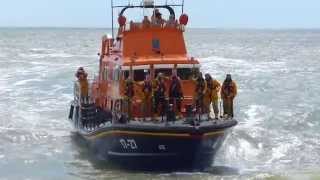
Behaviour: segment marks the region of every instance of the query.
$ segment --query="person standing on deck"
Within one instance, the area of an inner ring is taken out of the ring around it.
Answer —
[[[171,15],[170,14],[169,19],[166,23],[166,27],[171,27],[172,28],[177,27],[178,23],[174,16],[175,15]]]
[[[204,110],[204,97],[207,87],[207,85],[205,79],[203,78],[203,74],[200,72],[199,71],[195,80],[194,78],[195,86],[196,84],[195,91],[195,103],[197,111],[199,114],[203,114]]]
[[[125,82],[125,94],[124,92],[125,97],[124,98],[127,112],[129,120],[133,119],[132,118],[132,103],[134,95],[134,82],[132,76],[133,75],[129,75],[129,76]]]
[[[81,67],[77,70],[76,76],[78,79],[79,86],[80,90],[80,102],[85,104],[88,103],[89,103],[88,90],[89,92],[89,84],[87,78],[87,74],[84,69],[85,68]]]
[[[142,86],[143,98],[142,96],[143,108],[143,117],[145,121],[146,119],[151,117],[152,107],[152,83],[150,75],[148,74],[145,79]]]
[[[153,114],[156,116],[162,115],[163,116],[165,112],[166,108],[166,94],[165,78],[163,74],[161,73],[159,73],[156,80],[155,81],[153,85],[154,89],[153,97],[154,99],[154,105]],[[159,105],[161,105],[161,113],[159,113],[158,107],[159,109]]]
[[[222,86],[221,91],[221,97],[223,101],[224,117],[230,118],[229,117],[233,118],[234,117],[233,108],[233,101],[237,94],[237,87],[236,83],[232,80],[232,78],[230,74],[227,74],[226,78]]]
[[[205,108],[205,112],[208,113],[208,119],[212,119],[210,117],[210,108],[211,102],[215,116],[216,121],[217,120],[219,116],[219,108],[218,106],[219,94],[221,86],[220,82],[217,80],[212,78],[210,74],[205,74],[205,78],[207,86],[207,88],[204,99]]]
[[[148,17],[149,16],[144,16],[144,18],[142,22],[143,29],[144,28],[149,28],[151,26],[151,22]]]
[[[160,9],[155,9],[151,18],[152,25],[158,26],[162,26],[163,25],[165,21],[162,17],[162,15],[159,10]]]
[[[176,115],[181,116],[181,103],[183,96],[182,88],[180,79],[177,75],[173,75],[171,80],[171,84],[169,90],[169,98],[170,104],[173,104],[174,110]]]

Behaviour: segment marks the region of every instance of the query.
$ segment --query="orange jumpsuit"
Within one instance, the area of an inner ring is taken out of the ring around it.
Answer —
[[[223,101],[223,103],[224,115],[228,115],[228,117],[232,117],[234,116],[233,111],[233,101],[237,94],[237,86],[235,82],[233,81],[232,81],[229,83],[224,82],[221,89],[221,97]]]
[[[87,78],[83,77],[85,78],[81,78],[79,79],[80,91],[80,95],[81,101],[82,103],[86,103],[86,101],[88,101],[89,85]]]
[[[213,108],[215,116],[218,117],[219,111],[218,102],[219,96],[218,92],[219,94],[221,86],[220,82],[214,79],[215,80],[209,80],[211,81],[207,82],[207,89],[204,98],[204,104],[206,112],[206,113],[210,113],[210,104],[212,103]]]
[[[142,95],[143,109],[143,114],[144,118],[149,117],[151,117],[152,107],[152,82],[150,81],[144,81],[142,88],[143,96]]]

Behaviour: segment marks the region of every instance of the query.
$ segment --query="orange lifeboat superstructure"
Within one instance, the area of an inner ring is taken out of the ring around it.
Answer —
[[[147,26],[142,23],[132,23],[124,25],[119,28],[118,34],[116,39],[105,37],[102,40],[102,45],[99,77],[95,83],[93,96],[99,106],[105,109],[112,109],[119,101],[123,100],[124,94],[125,79],[128,74],[132,73],[135,82],[143,82],[145,78],[146,74],[150,73],[152,80],[156,77],[159,72],[163,73],[169,78],[175,71],[181,80],[184,97],[183,104],[191,104],[193,100],[194,89],[195,85],[191,78],[193,72],[198,70],[200,66],[198,61],[191,57],[187,57],[187,52],[183,34],[184,30],[184,25],[178,23],[174,26],[160,25],[152,25]],[[142,117],[140,109],[134,107],[141,107],[141,98],[140,94],[142,90],[141,86],[135,85],[135,95],[133,99],[133,117]],[[119,23],[123,17],[120,13]],[[165,81],[169,87],[170,81]]]

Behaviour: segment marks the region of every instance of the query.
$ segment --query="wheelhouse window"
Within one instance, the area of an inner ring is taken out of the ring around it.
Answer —
[[[178,68],[177,71],[178,78],[179,76],[181,80],[190,80],[192,76],[192,75],[196,73],[197,69],[187,68]]]
[[[165,68],[161,69],[157,69],[156,68],[155,73],[156,78],[158,74],[161,73],[165,76],[169,77],[172,76],[172,69],[168,68]]]
[[[145,70],[134,70],[134,81],[144,81],[145,77]]]
[[[134,73],[134,80],[137,81],[144,81],[147,75],[150,74],[149,70],[143,69],[145,70],[135,70]]]
[[[140,70],[134,70],[133,73],[133,77],[134,81],[144,81],[146,77],[146,75],[150,73],[149,70],[142,69]],[[129,70],[125,70],[127,71],[123,71],[123,73],[124,79],[128,79],[130,73]]]

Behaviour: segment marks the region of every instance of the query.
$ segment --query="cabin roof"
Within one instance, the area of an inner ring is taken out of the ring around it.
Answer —
[[[137,57],[161,55],[162,56],[168,56],[173,55],[186,56],[187,52],[186,47],[184,40],[183,33],[180,29],[176,28],[164,27],[150,27],[146,28],[133,28],[129,31],[124,31],[122,34],[122,51],[124,57],[132,57],[137,56]]]

